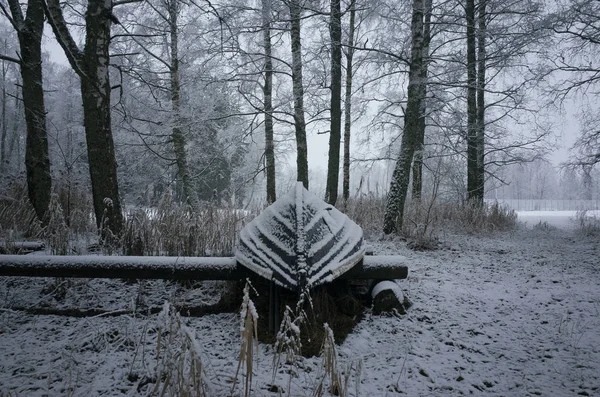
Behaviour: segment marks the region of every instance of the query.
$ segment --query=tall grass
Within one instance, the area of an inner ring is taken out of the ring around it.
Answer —
[[[209,383],[205,375],[205,367],[201,358],[202,348],[195,338],[193,330],[183,324],[180,315],[166,302],[162,311],[158,314],[159,324],[156,350],[155,385],[150,394],[160,396],[206,397],[211,396]]]
[[[205,203],[201,208],[194,210],[191,206],[174,201],[171,195],[167,194],[163,198],[157,208],[137,208],[128,215],[123,241],[124,253],[128,255],[204,256],[225,256],[232,255],[238,234],[244,224],[255,215],[251,213],[231,207],[222,207],[212,203]]]
[[[254,347],[258,354],[258,335],[257,326],[258,316],[257,311],[253,302],[250,298],[250,289],[252,288],[249,280],[247,280],[243,292],[243,300],[240,314],[241,320],[241,324],[240,328],[241,334],[241,341],[240,354],[231,392],[232,394],[235,390],[238,378],[242,369],[245,369],[244,395],[246,397],[250,396],[252,381],[254,358]]]
[[[18,238],[35,236],[39,231],[33,224],[35,217],[35,212],[28,199],[26,186],[14,184],[4,190],[0,195],[0,237],[9,238]]]
[[[472,233],[511,230],[517,226],[517,215],[515,211],[496,203],[480,206],[467,202],[443,202],[434,197],[425,197],[421,200],[409,200],[405,207],[403,227],[400,233],[404,236],[418,242],[432,241],[442,230],[449,229],[461,233]],[[383,224],[386,202],[386,198],[372,195],[364,195],[347,201],[344,206],[347,215],[362,227],[366,238],[375,238],[382,233]]]

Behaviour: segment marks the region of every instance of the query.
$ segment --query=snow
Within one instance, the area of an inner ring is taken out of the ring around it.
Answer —
[[[234,255],[240,264],[269,279],[273,278],[277,284],[289,289],[303,289],[306,285],[313,287],[336,278],[347,271],[359,262],[364,254],[362,229],[345,215],[304,188],[302,182],[298,182],[292,190],[278,199],[245,227],[240,234],[240,242]]]
[[[398,302],[404,302],[404,297],[401,290],[400,286],[395,282],[390,280],[388,281],[383,281],[378,283],[373,289],[370,295],[374,298],[380,293],[385,290],[392,290],[396,296]]]
[[[403,316],[366,316],[337,350],[337,361],[343,375],[349,370],[349,396],[452,396],[456,395],[535,396],[600,395],[600,241],[579,235],[573,228],[534,228],[524,225],[517,231],[473,236],[444,234],[441,248],[435,251],[413,252],[399,239],[386,239],[369,242],[376,255],[402,255],[409,267],[409,278],[397,283],[413,304]],[[174,307],[183,300],[189,303],[218,300],[222,284],[206,282],[196,284],[198,289],[187,290],[177,284],[155,280],[142,283],[144,288],[117,280],[75,280],[63,301],[46,291],[55,280],[0,277],[0,394],[34,396],[69,394],[75,396],[148,395],[155,383],[143,384],[156,370],[158,315],[143,316],[129,314],[83,318],[27,314],[17,308],[42,306],[99,307],[111,310],[127,308],[141,294],[147,305],[161,305],[168,299]],[[188,317],[182,313],[182,320],[205,367],[205,377],[214,396],[229,396],[239,356],[239,313]],[[284,396],[311,396],[319,381],[323,362],[321,357],[301,359],[295,364],[283,363],[273,372],[274,352],[271,345],[260,344],[253,368],[253,396],[279,396],[279,392],[269,392],[271,384],[280,387]],[[233,395],[244,395],[238,388]]]
[[[570,229],[574,229],[577,225],[576,219],[578,212],[576,211],[517,211],[518,219],[531,227],[541,222],[545,222],[552,226]],[[600,218],[600,210],[591,210],[584,212],[586,216],[591,217]]]

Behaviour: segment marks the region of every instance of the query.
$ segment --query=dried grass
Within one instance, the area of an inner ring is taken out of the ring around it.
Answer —
[[[438,244],[438,236],[442,230],[449,229],[459,233],[473,233],[512,230],[517,227],[517,213],[497,203],[481,206],[470,203],[448,202],[439,202],[435,188],[432,194],[419,200],[409,200],[406,205],[401,235],[408,240],[410,247],[417,250],[435,249]],[[362,227],[366,238],[373,239],[381,236],[386,203],[386,198],[373,195],[363,195],[363,196],[345,201],[343,209],[349,217]]]
[[[27,187],[23,185],[12,184],[3,191],[0,195],[0,236],[7,238],[19,238],[31,236],[35,236],[38,231],[35,226],[32,228],[34,219],[36,218],[35,212],[29,201],[27,193]]]
[[[352,198],[345,202],[340,210],[341,210],[359,225],[360,225],[363,231],[366,238],[380,234],[383,227],[383,220],[385,211],[386,201],[384,197],[373,195],[375,194],[364,194],[356,198]]]
[[[205,375],[205,367],[201,358],[202,349],[196,339],[192,330],[183,323],[179,314],[166,302],[159,316],[159,327],[157,336],[155,385],[149,395],[156,396],[206,397],[211,396],[209,384]]]
[[[128,215],[123,240],[124,251],[126,255],[157,255],[180,256],[232,256],[238,233],[246,222],[255,217],[253,213],[229,207],[220,207],[213,203],[206,203],[196,212],[191,206],[174,201],[170,194],[166,194],[157,208],[137,208]]]
[[[486,231],[502,231],[511,230],[517,227],[517,215],[515,211],[499,204],[499,203],[479,205],[468,203],[458,204],[443,204],[435,207],[440,220],[458,227],[464,231],[472,233]]]
[[[588,214],[587,210],[577,211],[576,217],[577,225],[577,232],[582,235],[588,237],[600,237],[600,217],[593,215]]]
[[[248,397],[251,391],[254,359],[254,347],[258,355],[258,336],[257,327],[258,315],[253,302],[250,298],[251,283],[247,279],[243,292],[243,299],[240,313],[241,321],[241,346],[236,373],[234,377],[231,393],[235,390],[240,372],[244,367],[245,371],[244,396]]]

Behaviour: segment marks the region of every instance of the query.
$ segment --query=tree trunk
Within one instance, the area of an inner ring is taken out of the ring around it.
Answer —
[[[46,220],[45,216],[50,202],[51,188],[51,178],[46,125],[46,115],[42,82],[42,58],[41,45],[44,21],[44,12],[41,0],[28,0],[26,16],[24,19],[18,0],[10,0],[9,5],[17,30],[20,48],[20,69],[23,82],[22,91],[27,131],[25,164],[27,177],[28,197],[36,213],[37,218],[44,224]]]
[[[4,167],[7,160],[6,152],[7,138],[8,133],[7,106],[7,97],[6,86],[7,82],[6,80],[8,69],[5,61],[2,61],[2,101],[1,118],[2,125],[0,131],[0,171],[3,171],[3,167]]]
[[[289,4],[291,25],[290,29],[291,39],[292,63],[292,76],[294,103],[294,119],[297,150],[297,180],[302,182],[305,188],[308,189],[308,165],[307,152],[306,129],[303,100],[304,99],[302,69],[301,40],[301,8],[299,0],[290,0]]]
[[[485,97],[486,57],[486,44],[485,40],[486,32],[486,0],[480,0],[479,5],[477,42],[478,46],[478,52],[477,88],[477,131],[476,135],[477,149],[477,188],[473,198],[477,204],[482,207],[483,203],[485,190],[485,171],[484,160],[485,138]]]
[[[263,43],[265,55],[263,96],[264,106],[265,140],[266,179],[267,203],[273,203],[276,199],[276,181],[274,147],[273,111],[272,102],[272,91],[273,69],[272,55],[271,34],[271,0],[262,0],[262,13]]]
[[[341,13],[340,0],[331,0],[330,7],[330,21],[331,57],[331,86],[330,109],[330,133],[326,190],[326,200],[330,205],[335,205],[338,194],[340,158],[341,128],[341,62],[342,56],[341,37],[342,33],[341,28]]]
[[[94,208],[98,227],[106,226],[116,235],[121,234],[123,221],[118,186],[117,171],[111,122],[111,89],[109,75],[109,50],[112,12],[111,3],[103,0],[89,0],[86,15],[86,38],[83,62],[86,77],[82,79],[82,93],[88,157],[92,186]]]
[[[17,172],[21,172],[21,147],[19,133],[19,128],[22,124],[22,118],[21,120],[22,110],[22,100],[20,96],[21,90],[15,87],[15,91],[13,96],[15,100],[14,106],[14,110],[12,120],[12,129],[8,146],[7,163],[13,160],[13,157],[16,157],[17,166]],[[17,81],[16,85],[22,85],[21,81]],[[14,154],[16,150],[16,156]]]
[[[69,31],[58,0],[48,0],[47,15],[56,37],[72,67],[80,77],[88,158],[93,199],[97,227],[102,230],[102,238],[108,237],[107,228],[116,236],[121,234],[123,223],[117,176],[117,169],[111,123],[111,89],[109,75],[109,50],[112,15],[112,3],[104,0],[89,0],[85,16],[86,24],[86,35],[84,51],[80,51]]]
[[[466,34],[467,42],[467,196],[468,200],[472,202],[476,201],[476,196],[478,188],[478,174],[477,131],[477,112],[476,93],[477,89],[476,74],[476,45],[475,22],[475,0],[467,0],[465,9],[466,13],[467,30]]]
[[[356,12],[355,5],[355,0],[352,0],[350,7],[350,17],[348,39],[346,58],[346,73],[345,96],[345,106],[344,113],[345,117],[344,122],[344,147],[343,170],[343,200],[348,201],[350,193],[350,154],[351,132],[351,123],[352,119],[351,114],[351,101],[352,93],[353,71],[354,38],[355,30],[355,16]]]
[[[182,184],[184,199],[192,208],[197,209],[199,205],[199,200],[198,195],[188,169],[185,137],[181,130],[181,117],[180,110],[181,104],[180,95],[181,89],[179,75],[178,30],[179,0],[169,0],[167,5],[169,14],[170,54],[170,64],[169,68],[170,82],[170,88],[172,112],[172,132],[171,136],[172,140],[178,177]]]
[[[411,25],[412,38],[411,55],[411,61],[409,73],[408,94],[404,130],[402,137],[400,151],[392,177],[384,217],[384,225],[383,230],[386,235],[399,230],[402,225],[404,209],[409,182],[411,165],[417,142],[418,127],[421,107],[422,82],[423,52],[423,26],[424,0],[413,0],[413,11]]]
[[[431,39],[431,26],[432,0],[425,0],[425,10],[423,32],[423,66],[421,70],[421,77],[423,82],[421,96],[421,108],[418,123],[417,144],[414,156],[413,167],[413,173],[412,196],[413,200],[420,200],[422,195],[422,172],[424,152],[424,145],[426,122],[426,105],[427,84],[429,60],[429,46]]]

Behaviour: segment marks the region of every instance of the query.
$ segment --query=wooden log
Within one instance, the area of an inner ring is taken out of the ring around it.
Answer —
[[[106,256],[88,255],[84,256],[14,255],[0,256],[0,275],[5,276],[84,278],[111,278],[144,279],[206,280],[230,280],[242,278],[249,273],[238,267],[234,258],[228,257],[204,257]]]
[[[366,279],[379,280],[402,279],[406,279],[408,276],[407,258],[397,255],[387,255],[385,256],[364,256],[362,260],[355,266],[339,277],[342,279]]]
[[[406,312],[407,301],[399,285],[393,281],[382,281],[375,285],[371,293],[373,301],[373,313],[377,315],[384,313],[392,313],[396,312],[399,314],[405,314]]]
[[[0,276],[50,277],[73,278],[105,278],[150,279],[201,280],[236,280],[243,279],[252,274],[250,270],[241,265],[232,257],[170,257],[148,256],[103,256],[91,255],[81,256],[17,255],[0,255]],[[365,256],[361,262],[347,272],[341,275],[341,279],[401,279],[407,277],[408,271],[405,258],[400,256]]]

